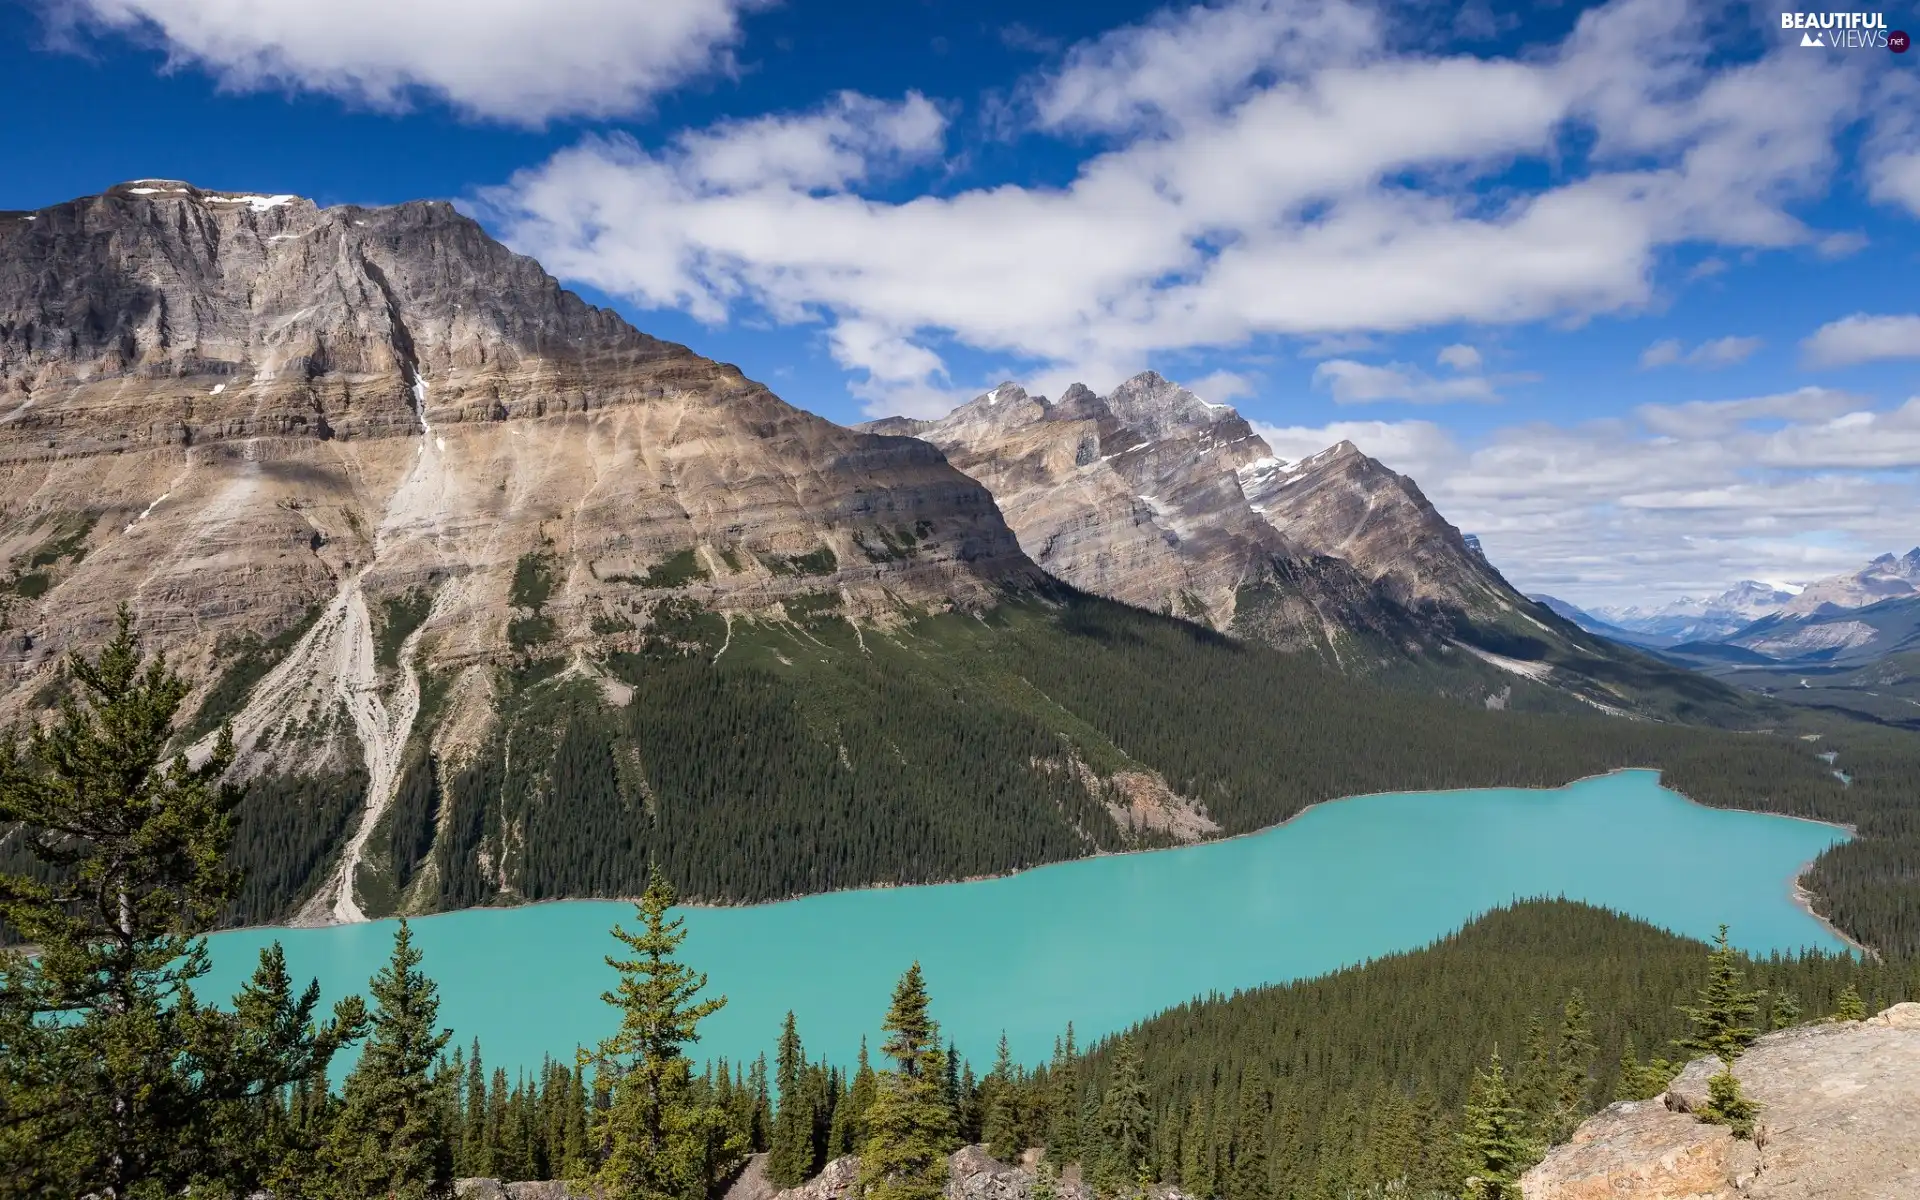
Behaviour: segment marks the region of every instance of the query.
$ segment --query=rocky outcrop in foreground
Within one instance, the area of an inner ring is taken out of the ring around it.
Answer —
[[[1526,1200],[1901,1200],[1920,1196],[1920,1004],[1905,1002],[1861,1023],[1825,1023],[1776,1032],[1757,1041],[1733,1067],[1745,1094],[1762,1105],[1752,1141],[1736,1140],[1725,1127],[1701,1123],[1695,1115],[1708,1102],[1708,1079],[1721,1068],[1714,1058],[1689,1063],[1660,1098],[1615,1104],[1590,1119],[1521,1180]]]
[[[1036,1178],[1035,1151],[1029,1151],[1020,1164],[1009,1165],[991,1157],[983,1145],[966,1146],[950,1156],[946,1200],[1029,1200]],[[817,1176],[796,1188],[776,1191],[764,1175],[764,1154],[754,1156],[727,1193],[726,1200],[852,1200],[859,1173],[859,1157],[847,1156],[829,1162]],[[491,1179],[462,1179],[455,1184],[456,1200],[591,1200],[596,1194],[591,1188],[557,1182],[504,1183]],[[1093,1200],[1093,1190],[1081,1180],[1078,1168],[1070,1165],[1055,1184],[1057,1200]],[[1176,1188],[1155,1185],[1148,1200],[1191,1200]]]

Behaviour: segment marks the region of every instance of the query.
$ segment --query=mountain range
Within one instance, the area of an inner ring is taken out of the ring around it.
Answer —
[[[1886,600],[1920,596],[1920,546],[1903,555],[1883,554],[1856,571],[1832,575],[1804,585],[1764,583],[1745,579],[1715,597],[1686,597],[1658,606],[1597,606],[1587,611],[1556,597],[1537,594],[1529,597],[1592,632],[1645,647],[1669,647],[1685,642],[1730,640],[1757,621],[1777,615],[1810,616],[1871,605]]]
[[[1648,649],[1673,663],[1781,700],[1904,727],[1920,728],[1920,547],[1904,555],[1882,554],[1858,570],[1821,579],[1797,590],[1745,581],[1710,601],[1683,600],[1657,609],[1597,609],[1589,613],[1549,595],[1533,598],[1597,636]]]
[[[197,757],[230,721],[248,790],[236,837],[248,881],[232,919],[324,921],[568,895],[631,895],[656,860],[693,896],[720,901],[994,873],[1061,857],[1259,829],[1320,798],[1401,787],[1544,783],[1707,746],[1616,715],[1753,725],[1757,703],[1736,690],[1599,638],[1519,595],[1409,481],[1346,444],[1282,463],[1238,414],[1149,373],[1100,396],[1076,386],[1054,403],[1007,383],[936,422],[889,420],[850,430],[788,405],[759,383],[586,303],[444,202],[322,209],[303,199],[143,179],[37,211],[0,214],[0,712],[30,719],[66,693],[63,654],[103,642],[121,601],[194,686],[182,749]],[[1498,708],[1586,714],[1571,726]]]
[[[1154,372],[1145,372],[1103,396],[1075,383],[1055,402],[1007,381],[936,420],[890,417],[859,426],[866,431],[924,439],[992,493],[1026,553],[1045,571],[1089,592],[1205,624],[1221,632],[1291,652],[1312,652],[1339,671],[1405,681],[1477,701],[1506,702],[1518,682],[1535,705],[1574,700],[1610,711],[1666,711],[1676,676],[1651,661],[1596,638],[1515,590],[1472,542],[1434,508],[1416,484],[1344,441],[1299,461],[1282,461],[1231,406],[1210,403]]]

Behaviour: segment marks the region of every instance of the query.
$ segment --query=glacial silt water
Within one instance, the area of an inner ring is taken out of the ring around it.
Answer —
[[[1796,870],[1846,833],[1826,824],[1700,807],[1661,787],[1653,771],[1625,771],[1551,791],[1508,789],[1378,795],[1321,804],[1272,831],[1199,846],[1058,864],[991,881],[836,893],[753,907],[681,909],[689,934],[682,953],[730,1003],[705,1023],[695,1058],[748,1059],[771,1048],[785,1011],[793,1009],[810,1056],[851,1063],[863,1033],[874,1040],[894,982],[911,961],[923,963],[938,1020],[973,1060],[988,1059],[1003,1028],[1021,1060],[1041,1062],[1070,1018],[1085,1041],[1195,996],[1305,977],[1426,943],[1515,898],[1558,895],[1611,907],[1685,934],[1709,938],[1723,921],[1743,949],[1840,948],[1835,937],[1791,900]],[[478,1034],[489,1066],[530,1067],[611,1032],[614,1012],[599,999],[615,978],[603,957],[621,948],[607,933],[614,921],[635,924],[631,903],[582,901],[465,911],[414,920],[415,938],[441,991],[441,1018],[461,1043]],[[200,993],[229,996],[267,942],[281,939],[296,979],[318,976],[329,998],[360,988],[390,954],[393,921],[318,929],[237,931],[212,938],[216,972]]]

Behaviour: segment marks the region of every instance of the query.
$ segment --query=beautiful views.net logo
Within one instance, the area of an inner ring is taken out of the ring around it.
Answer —
[[[1811,13],[1788,12],[1780,14],[1782,30],[1802,31],[1800,46],[1834,49],[1889,49],[1889,30],[1884,13],[1844,12]]]

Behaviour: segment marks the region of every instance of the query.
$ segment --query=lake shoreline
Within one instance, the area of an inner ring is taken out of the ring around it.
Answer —
[[[1036,864],[1007,872],[912,883],[878,882],[741,903],[681,902],[675,907],[716,911],[752,909],[819,897],[878,891],[988,882],[1099,859],[1177,852],[1268,835],[1289,826],[1317,808],[1349,801],[1413,794],[1441,796],[1495,790],[1549,793],[1571,790],[1581,784],[1639,771],[1652,772],[1658,779],[1663,773],[1655,767],[1621,767],[1580,777],[1549,787],[1508,786],[1447,788],[1415,793],[1405,789],[1353,794],[1312,802],[1275,824],[1239,833],[1174,845],[1098,851],[1077,857]],[[477,911],[509,911],[565,904],[638,904],[637,896],[579,896],[527,901],[515,904],[483,905],[416,915],[392,914],[365,923],[403,919],[413,922]],[[1792,902],[1841,942],[1862,954],[1875,954],[1832,924],[1812,906],[1813,895],[1801,883],[1814,864],[1810,859],[1787,881]],[[1739,812],[1805,822],[1841,830],[1850,839],[1858,837],[1856,826],[1801,816],[1743,808],[1723,808],[1702,804],[1683,791],[1663,781],[1657,785],[1691,805],[1712,811]],[[338,922],[307,925],[284,923],[227,927],[211,932],[226,933],[341,928]]]

